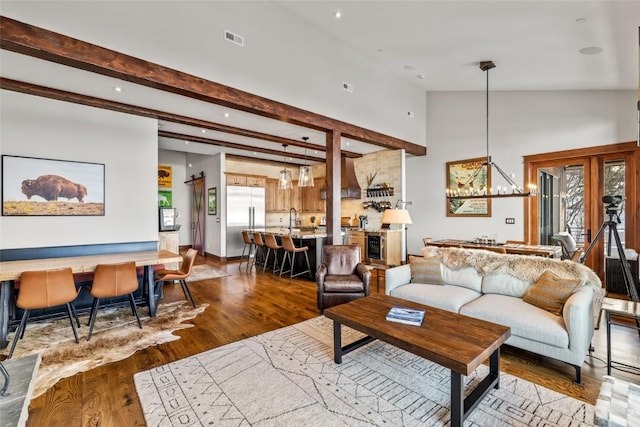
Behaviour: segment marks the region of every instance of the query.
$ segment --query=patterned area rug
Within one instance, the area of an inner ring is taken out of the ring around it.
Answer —
[[[194,318],[205,310],[208,304],[202,304],[195,308],[183,301],[159,305],[154,319],[148,317],[146,308],[138,309],[143,328],[140,330],[129,306],[103,310],[98,313],[91,340],[86,342],[88,314],[79,316],[81,326],[78,330],[79,344],[75,343],[68,318],[45,322],[28,323],[24,338],[18,341],[13,358],[17,358],[31,354],[40,353],[42,360],[37,375],[32,399],[39,396],[61,379],[113,362],[125,359],[137,351],[145,348],[180,339],[180,337],[171,333],[177,330],[193,327],[193,324],[182,322]],[[8,354],[9,346],[0,352],[4,355]],[[10,345],[15,334],[10,334],[9,339]]]
[[[135,375],[135,382],[147,425],[152,426],[213,425],[258,426],[443,426],[449,423],[450,371],[435,364],[380,341],[376,341],[344,356],[342,365],[333,363],[333,330],[331,321],[321,316],[304,322],[230,344]],[[502,372],[500,389],[491,391],[467,419],[464,426],[593,426],[594,410],[593,406]],[[477,384],[489,369],[483,365],[466,380],[468,386]],[[353,342],[363,335],[348,328],[343,327],[343,343]]]
[[[192,282],[223,277],[230,275],[227,272],[205,264],[193,266],[191,274],[186,280],[188,282]]]

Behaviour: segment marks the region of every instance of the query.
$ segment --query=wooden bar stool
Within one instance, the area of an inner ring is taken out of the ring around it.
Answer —
[[[91,311],[89,323],[89,332],[86,341],[90,340],[95,322],[99,305],[100,298],[109,298],[126,295],[128,294],[132,313],[136,317],[139,328],[142,329],[142,325],[137,310],[133,295],[133,292],[137,290],[139,286],[135,262],[131,262],[116,264],[103,264],[97,265],[94,273],[94,277],[90,292],[94,299]]]
[[[255,247],[255,251],[252,266],[263,265],[263,261],[265,245],[260,232],[253,232],[253,240]]]
[[[250,266],[250,262],[252,250],[254,247],[254,243],[251,237],[247,231],[241,231],[242,235],[244,244],[240,262],[239,269],[240,269],[245,255],[245,251],[248,246],[248,252],[246,256],[246,261],[247,265],[246,268],[248,272]]]
[[[311,276],[311,270],[308,255],[308,246],[300,247],[296,247],[290,235],[285,235],[281,237],[282,246],[285,251],[281,267],[279,278],[280,279],[283,273],[290,273],[289,284],[291,284],[291,278],[307,273]],[[298,253],[304,253],[307,266],[307,270],[302,271],[295,274],[293,273],[295,260]],[[285,271],[284,270],[287,258],[290,262],[290,269]]]
[[[183,261],[179,270],[165,270],[167,269],[160,270],[155,273],[155,279],[161,287],[165,281],[171,281],[178,280],[181,286],[186,299],[191,301],[193,307],[195,308],[196,304],[185,279],[190,276],[198,252],[196,249],[190,248],[184,256]]]
[[[9,353],[7,359],[11,358],[18,340],[23,338],[30,310],[47,308],[65,304],[75,339],[76,344],[79,342],[76,326],[74,322],[74,317],[79,326],[79,322],[72,302],[77,296],[79,292],[76,289],[72,271],[70,267],[65,269],[42,271],[26,271],[21,274],[20,281],[20,286],[16,306],[23,309],[24,313],[21,321],[15,333],[14,339]]]
[[[278,259],[278,253],[282,246],[278,244],[274,235],[272,234],[265,234],[265,245],[267,248],[265,259],[263,266],[263,272],[265,271],[268,264],[270,252],[271,252],[272,248],[274,252],[272,270],[272,274],[278,271],[279,264]]]

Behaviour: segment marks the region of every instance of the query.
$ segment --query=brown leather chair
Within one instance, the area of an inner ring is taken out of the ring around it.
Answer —
[[[317,307],[322,311],[326,308],[337,305],[369,295],[371,274],[367,268],[360,260],[360,247],[356,245],[325,245],[323,249],[323,262],[316,271],[317,295]]]
[[[283,246],[278,244],[276,239],[273,234],[265,234],[265,238],[264,243],[267,248],[267,250],[263,267],[263,273],[264,273],[269,263],[269,257],[272,249],[273,251],[273,255],[272,274],[278,271],[279,266],[278,255]]]
[[[197,250],[190,247],[184,257],[181,266],[178,270],[170,270],[164,269],[160,270],[155,273],[155,279],[161,288],[165,281],[171,281],[178,280],[181,286],[186,299],[191,301],[194,308],[196,304],[185,279],[190,276],[197,254]]]
[[[71,324],[76,343],[80,342],[79,341],[74,318],[78,323],[78,319],[72,301],[78,296],[71,268],[43,271],[26,271],[21,274],[20,281],[20,286],[16,306],[24,310],[22,319],[15,333],[14,339],[9,353],[7,359],[11,358],[18,340],[23,338],[30,310],[47,308],[65,304]]]
[[[264,254],[265,250],[265,244],[262,238],[262,234],[259,232],[253,232],[253,241],[255,246],[255,250],[254,254],[253,261],[249,268],[253,266],[259,265],[263,265]],[[256,270],[257,272],[257,267]]]
[[[133,294],[139,287],[135,262],[130,262],[115,264],[103,264],[97,265],[94,274],[93,282],[91,286],[90,294],[94,297],[89,322],[89,332],[87,338],[88,342],[91,337],[99,306],[99,302],[101,298],[111,298],[119,296],[128,295],[132,312],[135,316],[140,329],[142,329],[142,325],[137,310]]]
[[[284,254],[280,271],[279,280],[283,273],[289,273],[289,284],[291,284],[292,277],[296,277],[308,273],[311,279],[313,279],[308,254],[309,246],[296,247],[290,235],[283,235],[281,238],[282,247],[284,251]],[[307,269],[305,270],[294,273],[296,257],[298,253],[304,253]],[[289,270],[284,270],[287,260],[289,260]]]

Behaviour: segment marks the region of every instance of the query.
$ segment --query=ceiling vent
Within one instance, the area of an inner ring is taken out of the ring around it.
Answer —
[[[231,32],[227,30],[225,30],[224,35],[225,39],[228,41],[232,42],[241,46],[244,46],[244,37],[241,36]]]
[[[345,82],[343,82],[342,85],[343,90],[353,93],[353,85],[349,83]]]

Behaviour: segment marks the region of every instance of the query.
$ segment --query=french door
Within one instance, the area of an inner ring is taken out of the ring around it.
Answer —
[[[594,244],[585,264],[593,268],[603,280],[606,252],[611,249],[609,227],[604,225],[604,230],[595,242],[596,235],[606,221],[614,219],[617,225],[617,230],[624,247],[640,250],[640,231],[638,227],[640,211],[638,194],[640,190],[639,176],[640,148],[634,142],[528,156],[524,158],[526,182],[538,182],[538,196],[528,199],[525,205],[525,240],[534,244],[551,244],[550,236],[561,231],[569,232],[579,244],[587,248]],[[623,201],[611,204],[606,196],[622,196]]]

